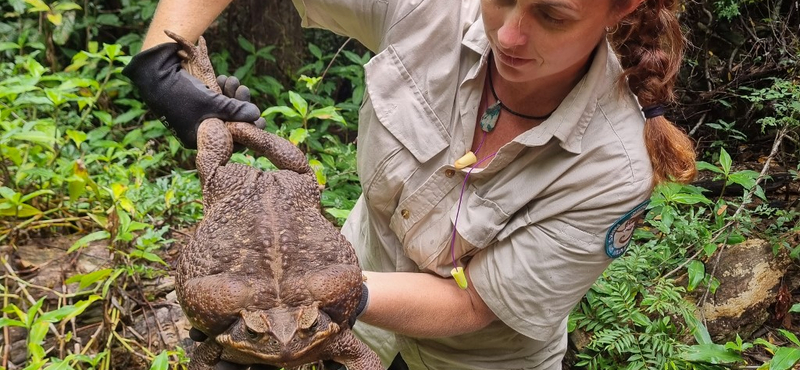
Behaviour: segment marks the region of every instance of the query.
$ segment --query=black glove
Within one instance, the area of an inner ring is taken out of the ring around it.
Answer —
[[[180,47],[177,43],[164,43],[141,52],[132,58],[129,64],[121,72],[129,78],[138,89],[142,98],[151,110],[157,114],[164,123],[187,148],[196,149],[197,126],[205,119],[214,117],[227,121],[254,122],[260,118],[260,111],[257,106],[245,100],[238,100],[212,91],[200,81],[181,68],[181,59],[177,53]],[[236,95],[236,88],[231,94]],[[249,90],[247,96],[249,100]]]
[[[251,370],[279,370],[282,368],[268,365],[257,364],[251,365],[241,365],[221,360],[215,365],[214,370],[245,370],[249,368]],[[193,340],[197,342],[201,342],[205,341],[208,337],[206,334],[196,328],[192,327],[189,332],[189,337]]]
[[[223,93],[227,97],[236,99],[241,101],[248,102],[252,101],[249,88],[245,85],[241,85],[237,77],[231,76],[219,75],[217,78],[217,82]],[[263,117],[259,117],[254,123],[256,127],[263,130],[266,126],[266,122]]]
[[[350,327],[352,328],[355,324],[358,318],[361,316],[368,305],[369,301],[369,291],[366,283],[362,282],[361,286],[362,292],[360,300],[353,314],[348,321]]]

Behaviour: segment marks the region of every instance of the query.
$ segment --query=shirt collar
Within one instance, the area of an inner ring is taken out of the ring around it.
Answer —
[[[558,139],[562,148],[572,153],[577,154],[581,153],[581,142],[587,127],[595,114],[598,99],[603,93],[614,89],[614,72],[619,70],[619,65],[614,54],[609,52],[610,47],[607,41],[603,41],[597,47],[588,71],[548,119],[538,126],[531,129],[521,135],[517,140],[525,146],[538,146],[546,144],[554,137]]]

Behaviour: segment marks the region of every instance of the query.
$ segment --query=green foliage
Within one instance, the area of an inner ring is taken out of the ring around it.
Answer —
[[[578,366],[595,369],[717,369],[719,364],[743,364],[742,352],[754,346],[740,341],[723,345],[713,344],[707,331],[695,317],[696,306],[689,300],[695,290],[714,292],[719,284],[702,261],[716,254],[719,248],[740,243],[753,232],[758,214],[743,207],[752,201],[750,192],[764,196],[756,181],[758,174],[749,170],[733,171],[731,157],[721,148],[718,165],[702,162],[697,166],[716,174],[728,184],[740,184],[748,191],[739,199],[708,199],[701,188],[673,183],[660,184],[654,191],[644,227],[635,232],[634,240],[625,255],[612,263],[570,316],[570,330],[582,332],[591,339],[578,355]],[[796,222],[796,215],[786,215],[786,223]],[[738,212],[727,212],[730,205],[738,207]],[[675,274],[683,274],[684,278],[674,279]],[[693,337],[697,344],[689,345]]]
[[[782,78],[768,78],[773,83],[769,86],[764,88],[758,89],[747,87],[741,87],[743,91],[750,92],[743,97],[753,103],[755,108],[767,111],[767,116],[759,119],[757,123],[761,125],[762,132],[768,129],[787,127],[791,129],[795,129],[800,128],[800,85],[797,80],[792,81]]]
[[[195,170],[185,169],[189,155],[158,121],[152,119],[120,71],[141,45],[140,31],[118,37],[114,44],[95,41],[101,29],[118,31],[125,22],[145,24],[157,2],[123,0],[124,9],[111,10],[103,3],[44,2],[36,0],[14,1],[0,6],[5,10],[0,29],[0,67],[0,215],[5,221],[0,227],[0,242],[13,244],[33,234],[47,236],[76,234],[67,253],[74,256],[97,244],[106,248],[111,256],[108,266],[66,278],[65,283],[75,287],[72,293],[41,292],[59,297],[58,301],[43,298],[37,300],[8,295],[0,326],[22,327],[26,332],[28,354],[26,364],[15,364],[28,369],[111,369],[117,348],[149,360],[153,369],[182,369],[188,361],[182,348],[153,353],[120,334],[119,328],[129,324],[120,302],[131,298],[126,290],[144,280],[165,276],[169,268],[165,251],[174,241],[173,231],[196,223],[202,217],[201,190]],[[299,74],[295,88],[287,91],[272,78],[253,74],[256,61],[273,61],[272,46],[257,50],[242,37],[237,45],[251,54],[234,72],[258,96],[278,102],[263,114],[269,119],[269,129],[306,150],[320,184],[327,186],[322,195],[322,206],[332,220],[342,223],[361,191],[355,171],[355,149],[352,139],[360,99],[338,102],[330,95],[339,81],[348,79],[363,95],[362,66],[350,64],[350,59],[319,55],[315,62],[334,62],[325,77],[322,70],[306,67],[302,73],[320,73],[310,77]],[[77,353],[69,351],[76,336],[64,323],[81,315],[90,306],[103,311],[99,341]],[[275,169],[265,158],[256,158],[247,153],[235,153],[231,161],[245,163],[267,170]],[[228,69],[224,52],[215,56],[217,68]],[[44,341],[57,341],[63,355],[48,350]]]
[[[740,8],[747,4],[751,4],[760,0],[715,0],[713,3],[714,9],[717,16],[726,20],[729,21],[741,15]]]

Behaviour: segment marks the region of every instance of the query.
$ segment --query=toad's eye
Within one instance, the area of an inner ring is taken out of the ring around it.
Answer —
[[[251,329],[250,328],[246,328],[246,332],[247,336],[251,339],[257,339],[259,336],[259,334]]]

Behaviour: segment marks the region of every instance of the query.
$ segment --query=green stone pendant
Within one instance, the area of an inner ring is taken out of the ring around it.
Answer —
[[[480,123],[481,129],[485,132],[491,132],[494,128],[500,114],[501,106],[499,100],[487,108],[481,118]]]

